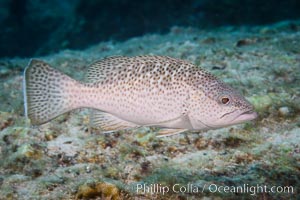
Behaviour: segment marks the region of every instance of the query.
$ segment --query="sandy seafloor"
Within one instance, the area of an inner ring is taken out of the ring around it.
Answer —
[[[247,27],[226,27],[211,31],[203,31],[198,29],[174,27],[165,35],[152,34],[117,43],[111,42],[103,42],[83,51],[64,50],[59,53],[39,58],[78,80],[82,80],[88,64],[95,60],[114,55],[165,55],[188,60],[208,70],[244,94],[248,100],[254,104],[259,116],[255,121],[222,129],[182,134],[164,138],[155,138],[157,129],[149,128],[121,131],[111,134],[103,134],[98,130],[89,130],[89,113],[87,109],[76,110],[39,127],[31,127],[24,116],[22,90],[22,72],[31,58],[0,59],[1,92],[0,101],[0,199],[181,199],[299,199],[300,175],[300,22],[282,22],[271,26]],[[257,193],[251,186],[266,186],[268,190],[273,186],[277,186],[277,192],[269,192]],[[221,192],[215,191],[215,185],[224,187],[229,186],[230,191]],[[153,190],[143,193],[142,189],[137,192],[137,187],[143,184]],[[162,195],[162,187],[169,187],[169,191]],[[236,186],[243,187],[247,190],[233,191]],[[289,190],[284,186],[293,186]],[[177,192],[182,187],[182,192]]]

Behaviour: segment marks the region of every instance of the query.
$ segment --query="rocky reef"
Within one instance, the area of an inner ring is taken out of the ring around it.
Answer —
[[[299,198],[300,177],[300,23],[288,21],[267,26],[243,27],[224,27],[210,31],[191,28],[173,27],[166,35],[152,34],[134,38],[121,42],[102,42],[82,51],[66,50],[39,58],[78,80],[82,80],[88,64],[95,60],[114,55],[166,55],[187,60],[206,69],[240,91],[254,106],[259,115],[255,121],[222,129],[198,132],[191,132],[164,138],[156,138],[157,128],[142,128],[103,135],[99,130],[89,128],[89,113],[87,109],[76,110],[63,115],[48,123],[38,127],[32,127],[24,116],[22,92],[22,73],[30,58],[9,58],[0,60],[1,93],[0,98],[0,199],[179,199],[295,199]],[[259,186],[270,188],[275,186],[276,191],[263,192],[254,188]]]

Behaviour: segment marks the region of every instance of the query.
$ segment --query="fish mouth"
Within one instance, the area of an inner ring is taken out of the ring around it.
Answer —
[[[243,112],[233,119],[231,122],[235,124],[238,123],[240,123],[246,121],[255,120],[253,119],[257,118],[258,114],[255,111],[251,110],[247,110]]]
[[[246,121],[254,120],[258,115],[256,112],[251,109],[249,110],[243,111],[237,110],[227,113],[220,117],[220,119],[222,120],[215,124],[208,123],[204,123],[203,121],[198,120],[201,124],[205,126],[209,129],[215,129],[233,125],[242,123]],[[234,115],[234,117],[230,117],[233,119],[228,119],[228,121],[225,119],[223,118],[229,117],[232,115]]]

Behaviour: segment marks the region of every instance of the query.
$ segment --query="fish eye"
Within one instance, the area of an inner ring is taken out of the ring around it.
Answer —
[[[227,105],[230,101],[229,97],[226,96],[222,96],[220,100],[222,104]]]

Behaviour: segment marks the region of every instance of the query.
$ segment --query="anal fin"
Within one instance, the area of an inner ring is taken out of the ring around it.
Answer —
[[[157,136],[155,137],[164,137],[173,135],[182,133],[188,130],[186,129],[160,129]]]
[[[96,110],[92,110],[91,117],[91,122],[93,127],[100,127],[101,130],[106,133],[111,132],[122,130],[139,127],[139,125],[121,119],[111,114]]]

